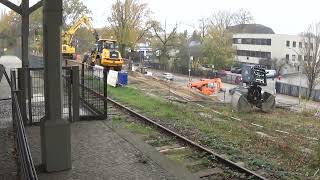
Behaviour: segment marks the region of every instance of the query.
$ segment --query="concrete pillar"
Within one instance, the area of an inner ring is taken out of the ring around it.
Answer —
[[[69,122],[65,119],[62,118],[62,68],[61,64],[62,60],[61,51],[61,37],[62,15],[62,0],[44,0],[43,5],[43,24],[44,46],[44,61],[45,73],[44,77],[45,87],[45,105],[46,113],[45,117],[41,122],[41,142],[42,162],[46,171],[51,172],[67,170],[71,168],[71,149],[70,126]]]

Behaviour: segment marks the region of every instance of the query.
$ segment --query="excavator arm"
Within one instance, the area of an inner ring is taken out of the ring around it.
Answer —
[[[72,40],[74,35],[79,28],[84,24],[85,24],[89,31],[93,33],[97,41],[99,39],[98,35],[95,29],[93,29],[89,18],[85,16],[83,16],[72,26],[66,31],[64,32],[62,36],[63,38],[63,44],[66,44],[71,45]]]

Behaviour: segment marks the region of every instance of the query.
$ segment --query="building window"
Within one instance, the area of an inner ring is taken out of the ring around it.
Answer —
[[[293,41],[293,47],[296,47],[296,43],[297,42]]]
[[[299,42],[299,48],[302,48],[302,42]]]
[[[256,44],[256,39],[252,39],[251,43],[254,45]]]
[[[298,61],[302,61],[302,55],[298,55]]]
[[[233,43],[236,44],[237,44],[237,38],[233,38]]]
[[[263,45],[267,45],[267,39],[261,39],[261,44]]]
[[[296,57],[296,55],[292,55],[292,61],[295,61]]]
[[[271,52],[255,51],[238,50],[237,50],[237,55],[240,56],[253,57],[260,58],[271,59]]]
[[[261,45],[262,44],[261,39],[257,39],[256,41],[256,45]]]
[[[270,59],[271,59],[271,52],[267,52],[267,58]]]
[[[289,54],[286,54],[286,61],[288,64],[289,60]]]
[[[249,38],[233,38],[233,43],[236,44],[243,44],[258,45],[269,45],[270,47],[271,43],[271,39],[265,39]]]
[[[286,41],[286,46],[289,47],[290,47],[290,41]]]
[[[267,39],[267,45],[271,45],[271,39]]]

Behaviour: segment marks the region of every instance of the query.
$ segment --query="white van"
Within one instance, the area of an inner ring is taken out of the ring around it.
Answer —
[[[269,78],[274,78],[276,75],[276,70],[266,70],[266,74],[267,72],[266,77]]]

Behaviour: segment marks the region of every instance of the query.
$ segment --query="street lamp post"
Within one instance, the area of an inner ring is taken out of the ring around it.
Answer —
[[[298,96],[299,100],[298,104],[300,105],[301,103],[301,89],[302,83],[301,78],[302,74],[301,69],[301,64],[300,61],[298,67],[299,81],[299,90],[298,94],[299,92]],[[299,55],[300,55],[295,49],[291,48],[288,49],[290,49],[296,53],[297,54],[298,62],[299,60]]]

